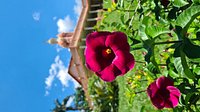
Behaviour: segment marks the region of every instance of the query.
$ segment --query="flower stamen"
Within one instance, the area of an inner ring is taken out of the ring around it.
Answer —
[[[111,49],[108,48],[104,51],[108,54],[111,54],[112,53]]]

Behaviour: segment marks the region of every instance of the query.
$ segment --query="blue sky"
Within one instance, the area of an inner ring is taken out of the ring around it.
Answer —
[[[66,96],[72,94],[74,91],[74,83],[67,73],[66,73],[70,58],[70,54],[68,50],[60,48],[59,46],[46,44],[46,41],[51,37],[55,37],[59,32],[66,31],[72,31],[76,23],[78,16],[80,12],[80,0],[11,0],[1,0],[0,3],[0,108],[1,112],[49,112],[54,106],[54,101],[57,97],[61,100]]]

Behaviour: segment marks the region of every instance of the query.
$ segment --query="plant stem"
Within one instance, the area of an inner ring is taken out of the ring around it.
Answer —
[[[167,64],[158,64],[158,66],[167,66]]]
[[[145,64],[147,62],[143,61],[138,61],[134,60],[136,61],[134,62],[141,63]]]
[[[139,50],[145,47],[135,47],[137,48],[133,48],[129,49],[132,51],[135,50]]]
[[[115,9],[117,10],[125,12],[135,12],[135,10],[131,10],[121,9]]]
[[[138,93],[146,92],[146,90],[142,90],[142,91],[135,92],[135,94],[140,94]]]
[[[153,44],[155,45],[168,44],[173,43],[179,43],[183,41],[181,40],[177,41],[171,41],[159,42]]]
[[[184,41],[181,40],[177,40],[179,41],[171,41],[159,42],[153,44],[155,45],[168,44],[173,43],[180,43]],[[200,39],[198,39],[191,39],[191,41],[196,41]]]

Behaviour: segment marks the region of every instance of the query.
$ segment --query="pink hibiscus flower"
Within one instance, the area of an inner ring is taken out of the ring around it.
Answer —
[[[149,98],[150,96],[151,101],[155,107],[159,109],[163,109],[164,107],[167,108],[173,108],[177,106],[179,101],[179,98],[181,94],[178,88],[174,87],[174,86],[173,82],[168,78],[163,76],[159,78],[148,86],[147,91]]]
[[[86,42],[85,56],[86,62],[86,66],[91,70],[95,72],[97,76],[99,76],[102,80],[110,82],[112,81],[118,76],[124,75],[126,73],[131,69],[134,67],[135,61],[133,56],[130,52],[130,47],[127,41],[127,37],[124,33],[120,32],[111,32],[113,33],[107,32],[94,32],[92,33],[87,35]]]

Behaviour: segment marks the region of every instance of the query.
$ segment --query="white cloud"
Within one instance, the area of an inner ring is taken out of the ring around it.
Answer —
[[[64,32],[68,32],[73,30],[74,28],[73,22],[71,18],[69,17],[71,16],[67,16],[63,19],[59,19],[57,22],[58,30],[59,33]]]
[[[76,5],[74,7],[74,11],[77,16],[80,16],[82,8],[82,1],[80,0],[75,0]]]
[[[35,21],[39,21],[40,19],[40,13],[38,12],[34,12],[32,15],[32,16]]]
[[[72,106],[70,105],[72,104],[75,97],[71,96],[73,97],[70,97],[66,105],[66,107]]]
[[[62,70],[61,68],[57,75],[57,77],[60,81],[64,87],[68,87],[69,85],[68,84],[68,80],[72,80],[70,79],[71,77],[67,74],[65,74],[69,71],[68,70],[67,68],[63,68]]]
[[[49,93],[49,89],[50,90],[53,84],[53,82],[55,79],[59,80],[59,81],[63,87],[64,88],[69,87],[69,81],[73,82],[75,88],[79,87],[80,86],[78,82],[71,77],[68,73],[68,69],[64,64],[58,55],[57,57],[56,55],[55,61],[51,66],[51,68],[49,70],[49,76],[45,79],[46,89],[46,95],[50,94]]]
[[[52,82],[53,82],[55,76],[51,74],[46,78],[45,82],[47,90],[48,89],[52,86]]]

